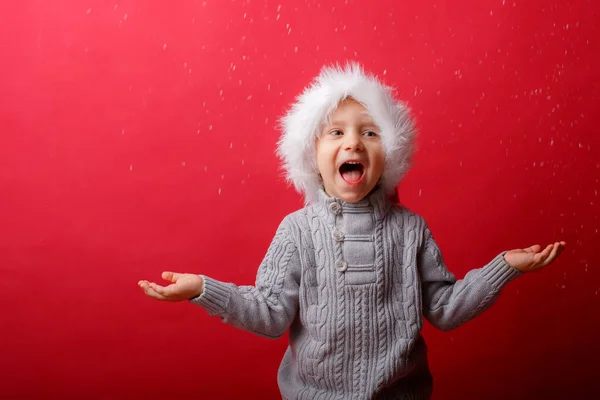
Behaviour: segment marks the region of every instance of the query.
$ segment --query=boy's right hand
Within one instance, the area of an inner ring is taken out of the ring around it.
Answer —
[[[174,302],[188,300],[203,293],[204,283],[202,277],[196,274],[167,272],[162,272],[162,278],[173,283],[165,287],[159,285],[153,282],[142,280],[138,281],[138,286],[143,289],[148,296],[158,300]]]

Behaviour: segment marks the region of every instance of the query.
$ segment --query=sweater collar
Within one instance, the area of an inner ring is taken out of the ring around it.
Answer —
[[[388,196],[382,186],[383,185],[378,185],[364,198],[357,202],[347,202],[338,198],[329,196],[322,187],[319,190],[319,199],[318,203],[323,205],[326,210],[335,214],[349,210],[358,211],[363,208],[367,212],[371,207],[377,219],[381,220],[389,211],[393,204],[394,194]],[[337,206],[332,204],[337,202]]]

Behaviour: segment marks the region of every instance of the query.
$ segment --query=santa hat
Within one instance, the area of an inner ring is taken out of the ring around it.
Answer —
[[[337,107],[340,101],[350,97],[363,105],[380,129],[380,134],[386,156],[384,170],[380,183],[387,194],[392,194],[398,184],[409,168],[414,146],[415,128],[409,110],[405,104],[394,99],[393,93],[394,89],[385,85],[373,75],[366,74],[358,63],[347,63],[343,68],[338,65],[324,67],[316,78],[297,98],[287,113],[280,121],[282,134],[278,144],[277,153],[282,160],[287,179],[303,195],[307,204],[317,201],[322,184],[316,164],[316,139],[320,133],[321,125]]]

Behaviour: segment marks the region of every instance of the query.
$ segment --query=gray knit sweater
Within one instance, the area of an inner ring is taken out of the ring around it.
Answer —
[[[392,205],[380,189],[358,203],[347,203],[323,194],[320,202],[288,215],[280,225],[257,274],[256,286],[238,286],[205,277],[204,294],[190,300],[230,325],[270,338],[277,338],[289,330],[289,345],[279,368],[278,381],[282,396],[287,399],[429,399],[432,389],[432,381],[427,362],[425,343],[420,334],[424,315],[435,327],[444,330],[453,329],[479,314],[492,304],[505,284],[522,273],[506,264],[502,252],[484,267],[470,271],[463,280],[458,280],[446,269],[440,252],[423,218],[405,208]]]

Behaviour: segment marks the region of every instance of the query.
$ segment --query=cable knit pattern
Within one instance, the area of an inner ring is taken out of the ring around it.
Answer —
[[[422,217],[404,208],[392,205],[380,188],[359,203],[346,203],[321,193],[321,201],[287,216],[279,227],[258,272],[255,286],[238,286],[205,277],[205,292],[191,301],[236,327],[271,338],[279,337],[289,328],[289,345],[279,368],[278,383],[284,399],[429,399],[432,389],[432,380],[427,363],[426,346],[420,334],[424,317],[439,329],[452,329],[481,313],[493,303],[505,284],[522,273],[506,264],[502,252],[485,266],[471,271],[461,280],[457,280],[446,268],[440,251]]]

